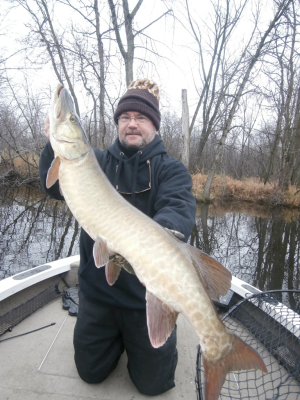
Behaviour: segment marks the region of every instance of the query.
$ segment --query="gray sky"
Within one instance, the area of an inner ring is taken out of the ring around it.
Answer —
[[[155,80],[159,85],[161,92],[161,103],[162,109],[174,110],[179,113],[181,112],[181,89],[187,89],[191,116],[195,108],[201,87],[201,82],[199,72],[199,59],[196,42],[191,35],[186,13],[183,6],[185,0],[145,0],[137,15],[135,28],[141,29],[162,14],[169,8],[173,8],[175,17],[165,17],[144,32],[148,35],[156,39],[155,48],[164,58],[157,58],[148,54],[147,56],[154,64],[141,63],[139,59],[135,61],[135,78],[147,76]],[[26,26],[29,20],[28,14],[19,6],[13,10],[3,19],[5,15],[5,7],[1,12],[0,32],[2,36],[1,46],[6,55],[11,53],[13,49],[21,49],[25,46],[14,41],[21,39],[28,30]],[[50,64],[34,70],[27,61],[26,65],[30,69],[18,71],[14,69],[24,65],[24,53],[19,54],[10,59],[7,63],[7,67],[12,68],[8,71],[14,79],[21,82],[26,78],[32,87],[42,91],[47,86],[55,87],[57,82]],[[214,27],[210,17],[211,7],[209,0],[191,0],[190,9],[196,27],[203,32],[203,42],[209,52],[210,36]],[[249,8],[236,32],[236,39],[232,43],[232,51],[239,51],[245,42],[243,37],[251,28],[253,24],[250,10],[255,6],[257,0],[249,0]],[[56,4],[53,16],[56,21],[56,27],[60,32],[69,22],[71,17],[75,22],[78,18],[75,13],[66,12],[66,7]],[[87,98],[83,92],[80,97],[81,85],[77,82],[75,89],[82,104],[86,102]],[[136,50],[136,56],[142,58],[144,53]],[[207,51],[205,60],[209,61],[209,55]],[[29,52],[28,56],[32,58],[33,52]],[[136,0],[130,2],[132,8]],[[262,7],[267,7],[268,0]],[[3,3],[7,7],[10,3]],[[124,68],[122,72],[125,80]],[[195,83],[198,88],[198,93],[195,87]]]

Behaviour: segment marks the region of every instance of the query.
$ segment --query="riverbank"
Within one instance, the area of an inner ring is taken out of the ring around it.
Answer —
[[[300,189],[294,186],[290,186],[288,191],[284,192],[280,191],[276,185],[268,183],[264,185],[258,178],[246,178],[239,181],[228,176],[220,175],[216,175],[212,183],[210,195],[210,201],[237,201],[253,203],[271,206],[272,207],[280,206],[292,208],[300,208]],[[193,175],[192,174],[193,184],[193,188],[192,190],[197,202],[204,202],[203,193],[207,175],[198,173]]]
[[[25,185],[33,186],[37,188],[40,187],[39,174],[38,166],[39,164],[39,154],[30,152],[24,152],[26,151],[17,153],[12,152],[12,154],[2,153],[0,160],[0,185],[20,186]]]
[[[249,178],[238,180],[222,175],[216,175],[212,183],[210,198],[210,202],[219,201],[236,201],[252,203],[275,207],[281,206],[292,208],[300,208],[300,189],[294,186],[290,186],[289,190],[285,192],[281,192],[276,185],[268,183],[265,185],[257,178]],[[14,157],[12,161],[0,162],[0,184],[15,186],[29,185],[38,188],[40,187],[38,167],[38,155],[28,157],[24,155]],[[204,203],[203,193],[207,175],[199,173],[192,175],[193,183],[193,188],[192,190],[198,203]]]

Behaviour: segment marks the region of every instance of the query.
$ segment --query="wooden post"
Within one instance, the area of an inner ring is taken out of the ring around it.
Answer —
[[[181,159],[184,165],[189,169],[190,149],[190,143],[189,122],[189,112],[187,98],[187,91],[186,89],[182,89],[182,141],[183,145],[182,150],[182,154]]]

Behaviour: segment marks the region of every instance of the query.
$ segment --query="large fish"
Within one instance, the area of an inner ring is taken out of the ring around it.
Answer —
[[[228,371],[254,368],[267,372],[265,365],[258,354],[240,339],[228,331],[216,313],[211,300],[227,293],[231,283],[231,273],[218,262],[199,250],[181,241],[154,221],[128,203],[113,187],[101,169],[82,127],[74,108],[73,102],[68,91],[59,84],[52,98],[50,110],[50,140],[56,156],[49,170],[46,183],[49,188],[59,179],[60,188],[67,204],[76,219],[95,242],[93,253],[96,266],[105,266],[107,281],[112,285],[117,278],[121,268],[120,263],[114,263],[111,256],[117,254],[126,259],[133,269],[138,278],[146,287],[146,301],[148,330],[151,343],[155,347],[161,347],[170,335],[175,325],[177,317],[180,312],[188,319],[197,333],[201,346],[204,368],[204,388],[206,400],[217,400]]]

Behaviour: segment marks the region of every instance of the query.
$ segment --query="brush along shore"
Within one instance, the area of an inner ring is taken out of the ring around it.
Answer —
[[[225,175],[216,175],[212,183],[210,195],[210,201],[238,201],[268,205],[272,207],[277,206],[283,206],[293,208],[300,208],[300,189],[295,186],[290,186],[288,190],[284,192],[280,191],[277,185],[269,183],[265,184],[257,178],[245,178],[241,180],[237,180]],[[31,185],[35,187],[40,187],[38,166],[39,164],[39,154],[25,153],[9,155],[2,154],[0,161],[0,184],[6,184],[19,186],[24,185]],[[193,193],[198,203],[205,202],[203,194],[206,181],[207,175],[199,173],[192,174],[193,184]]]
[[[212,183],[210,194],[210,201],[237,201],[268,205],[273,207],[277,206],[281,206],[293,208],[300,208],[300,189],[295,186],[290,186],[287,191],[281,191],[275,183],[269,183],[265,184],[257,178],[245,178],[241,180],[234,179],[228,176],[222,175],[216,175]],[[205,183],[207,179],[207,175],[199,173],[192,175],[193,183],[193,188],[192,190],[197,202],[206,202],[203,195]]]

